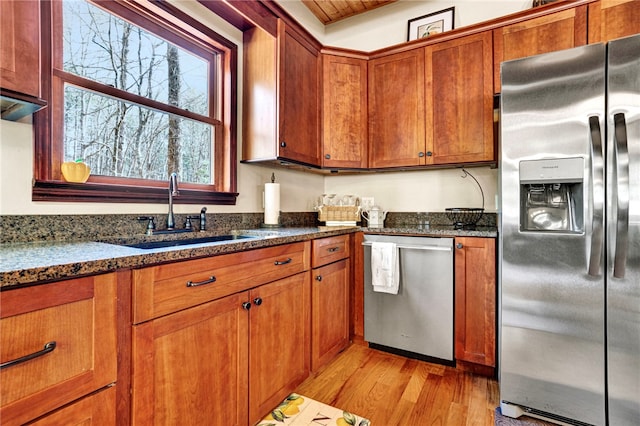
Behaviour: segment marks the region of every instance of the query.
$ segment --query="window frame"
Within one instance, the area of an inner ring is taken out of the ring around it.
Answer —
[[[206,123],[216,126],[213,157],[214,184],[208,185],[180,182],[180,195],[173,200],[177,204],[216,204],[235,205],[237,196],[237,141],[237,46],[187,14],[163,1],[152,2],[112,0],[108,1],[88,0],[92,3],[117,15],[191,52],[216,51],[217,57],[216,70],[210,69],[210,77],[214,74],[221,91],[209,93],[210,105],[209,117],[191,113]],[[61,24],[54,19],[60,15],[61,5],[59,0],[42,0],[41,4],[42,46],[41,53],[42,97],[47,100],[49,106],[34,115],[35,142],[34,157],[34,178],[32,192],[32,201],[59,201],[133,203],[167,203],[167,181],[99,176],[91,176],[86,183],[72,183],[64,181],[59,167],[63,160],[64,82],[79,82],[81,86],[125,100],[132,100],[137,96],[65,72],[56,68],[55,63],[62,63],[62,57],[54,58],[55,52],[62,53],[62,39],[55,40],[53,34],[54,27]],[[142,105],[153,107],[154,100],[143,100]],[[190,117],[181,110],[179,116]]]

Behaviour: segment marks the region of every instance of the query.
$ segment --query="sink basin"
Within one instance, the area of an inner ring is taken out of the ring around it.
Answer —
[[[145,249],[151,249],[171,247],[209,243],[222,242],[226,241],[248,239],[257,237],[238,235],[217,235],[219,236],[214,236],[195,238],[178,240],[162,241],[154,241],[131,244],[126,244],[125,246],[134,248]]]

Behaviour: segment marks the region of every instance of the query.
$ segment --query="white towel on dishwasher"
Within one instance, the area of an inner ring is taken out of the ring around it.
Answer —
[[[387,242],[372,242],[371,257],[371,269],[373,290],[376,292],[381,292],[393,294],[397,294],[399,289],[399,266],[398,249],[395,243]]]

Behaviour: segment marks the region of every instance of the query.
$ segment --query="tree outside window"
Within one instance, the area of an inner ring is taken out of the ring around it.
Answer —
[[[185,35],[185,25],[174,26],[176,10],[163,14],[156,10],[146,16],[140,7],[130,8],[131,3],[66,0],[51,2],[52,40],[51,109],[39,125],[39,148],[50,144],[50,166],[37,169],[34,199],[53,187],[58,191],[67,188],[73,194],[99,191],[109,184],[109,191],[113,192],[113,186],[151,188],[163,186],[171,173],[176,172],[192,191],[201,193],[193,202],[200,202],[208,197],[201,192],[235,192],[235,167],[230,167],[228,163],[235,160],[234,114],[228,114],[235,103],[235,93],[224,85],[233,80],[225,77],[234,67],[228,66],[235,58],[235,50],[212,39],[197,40],[193,36],[202,36],[201,28]],[[83,188],[61,182],[59,167],[62,162],[81,159],[91,167],[92,173],[88,186]],[[85,201],[87,197],[99,200],[99,194],[79,195],[79,201]],[[143,195],[150,189],[143,189],[140,201],[148,202],[150,197]],[[225,204],[231,204],[228,197],[218,195],[212,198],[223,198]],[[48,154],[46,149],[36,149],[36,155]],[[50,133],[41,130],[49,125]],[[130,195],[124,195],[127,201],[131,201]],[[123,188],[128,194],[132,188]]]

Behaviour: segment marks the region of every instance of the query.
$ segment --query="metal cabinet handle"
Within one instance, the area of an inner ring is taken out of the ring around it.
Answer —
[[[282,265],[288,264],[292,262],[292,259],[290,258],[285,259],[287,260],[281,261],[275,261],[274,264],[275,265],[277,266]]]
[[[325,154],[325,159],[331,159],[331,155],[329,154]]]
[[[419,152],[418,155],[420,158],[424,157],[425,155],[425,153],[423,152]]]
[[[0,365],[0,369],[2,369],[10,367],[39,357],[51,352],[55,349],[57,344],[56,341],[52,341],[45,344],[43,349],[39,351],[32,353],[16,359],[5,362]]]
[[[591,176],[593,191],[591,195],[592,211],[592,232],[590,253],[589,257],[588,274],[592,276],[599,276],[604,241],[603,240],[603,224],[604,218],[603,214],[604,186],[604,168],[602,146],[602,137],[599,119],[596,115],[589,117],[591,158]]]
[[[249,302],[243,302],[242,305],[241,305],[244,310],[249,310],[251,307],[251,303]]]
[[[457,249],[461,249],[463,248],[463,244],[461,243],[457,243],[456,246]]]
[[[204,285],[216,282],[216,278],[215,276],[211,276],[206,280],[198,282],[188,281],[186,284],[187,287],[195,287]]]
[[[330,247],[332,248],[328,248],[327,251],[330,251],[328,252],[332,253],[336,252],[340,250],[340,247]]]
[[[286,143],[285,141],[281,141],[280,143],[280,147],[284,148],[286,147]]]
[[[256,306],[260,306],[263,302],[263,300],[259,297],[255,297],[257,298],[254,298],[253,302]]]
[[[322,281],[322,276],[320,275],[318,275],[315,277],[316,281],[320,281],[318,282]]]
[[[628,249],[629,219],[629,161],[627,131],[625,117],[623,113],[618,113],[614,115],[614,171],[615,175],[612,181],[616,182],[615,195],[617,206],[616,229],[616,236],[613,271],[613,276],[617,278],[625,278]]]

